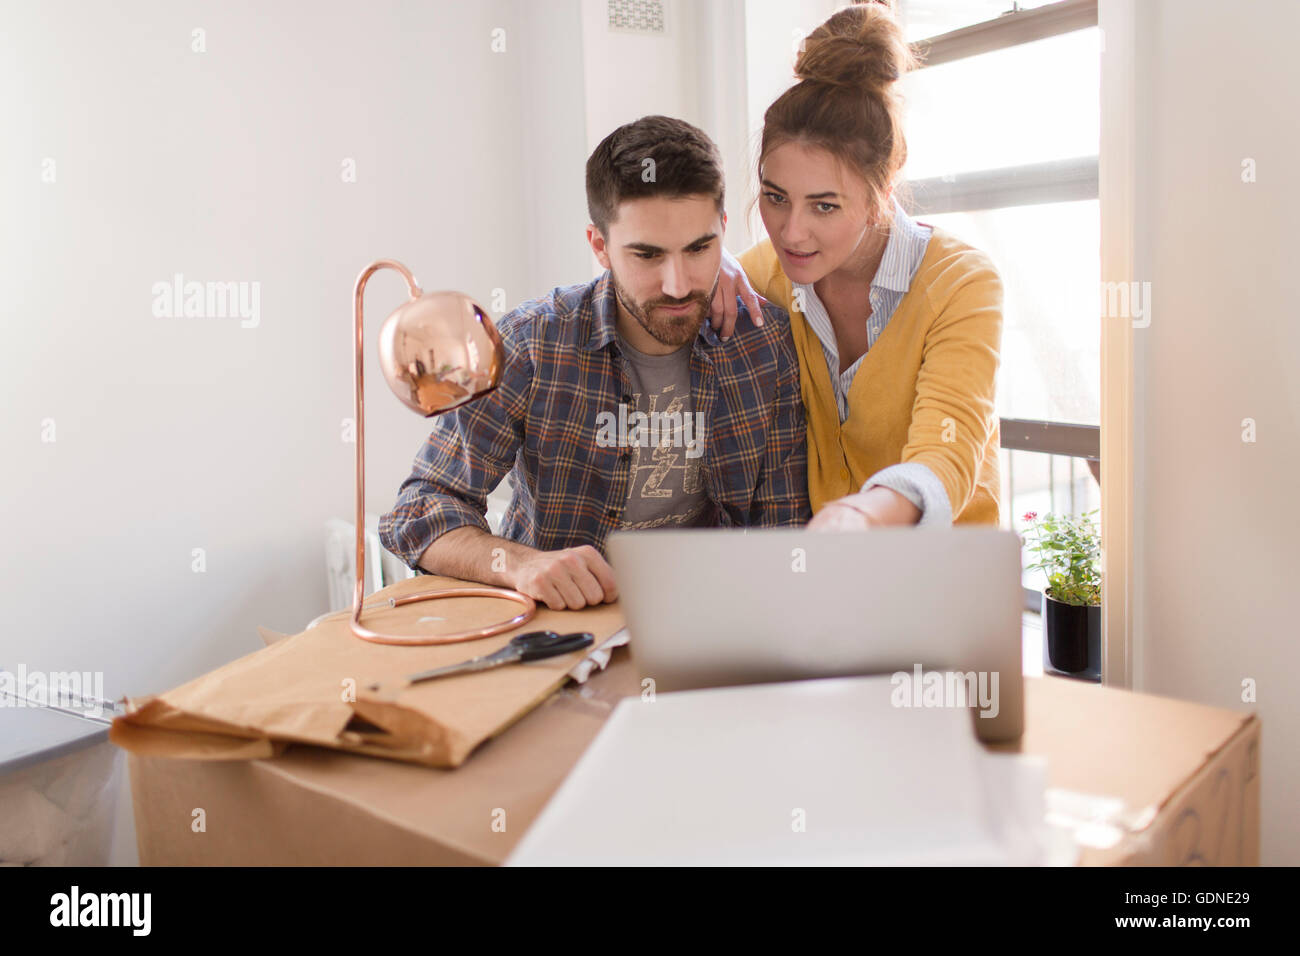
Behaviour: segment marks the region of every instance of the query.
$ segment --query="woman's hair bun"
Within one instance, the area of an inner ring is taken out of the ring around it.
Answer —
[[[868,93],[886,90],[916,64],[915,58],[889,5],[882,1],[855,4],[838,12],[807,36],[795,65],[795,73],[800,80],[834,86],[856,88]]]

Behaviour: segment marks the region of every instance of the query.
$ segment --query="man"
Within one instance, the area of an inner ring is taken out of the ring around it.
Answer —
[[[703,132],[680,120],[654,115],[616,129],[587,160],[588,242],[606,273],[589,283],[563,288],[522,305],[496,323],[507,354],[500,386],[480,400],[439,417],[391,511],[380,519],[380,540],[415,569],[512,588],[560,610],[616,600],[617,582],[602,554],[606,538],[613,530],[667,527],[762,527],[803,525],[808,519],[805,430],[797,360],[786,313],[770,305],[758,327],[743,307],[733,336],[723,345],[707,321],[720,264],[725,221],[723,177],[718,149]],[[499,537],[491,535],[484,517],[487,495],[508,472],[514,492]]]

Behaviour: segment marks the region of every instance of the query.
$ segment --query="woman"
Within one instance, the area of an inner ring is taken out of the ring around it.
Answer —
[[[751,303],[755,292],[788,310],[801,368],[801,386],[808,424],[809,488],[814,517],[809,527],[825,530],[857,530],[881,525],[998,523],[1000,490],[995,385],[1000,350],[1002,294],[1000,280],[988,257],[945,232],[910,219],[892,194],[906,157],[898,83],[915,61],[887,7],[873,3],[840,10],[808,36],[795,68],[799,80],[766,111],[759,158],[759,208],[768,236],[736,260],[728,256],[714,301],[714,325],[725,339],[734,327],[736,295]]]

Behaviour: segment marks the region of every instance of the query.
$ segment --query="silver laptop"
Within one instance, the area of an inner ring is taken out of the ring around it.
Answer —
[[[861,533],[816,533],[802,529],[615,532],[607,543],[631,637],[630,649],[643,685],[661,691],[865,674],[893,674],[900,701],[909,706],[932,706],[953,688],[966,691],[977,736],[984,741],[1016,740],[1023,733],[1021,542],[1014,533],[993,528],[956,526],[950,529],[887,528]],[[992,706],[982,706],[976,695],[997,694]]]

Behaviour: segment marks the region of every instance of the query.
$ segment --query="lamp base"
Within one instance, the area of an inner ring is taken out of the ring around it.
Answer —
[[[395,607],[418,602],[457,597],[483,597],[510,600],[522,605],[524,610],[512,618],[486,627],[461,631],[445,635],[395,635],[378,633],[363,626],[360,621],[360,604],[354,608],[350,631],[358,638],[379,644],[420,646],[449,644],[493,636],[513,629],[531,620],[536,612],[536,604],[533,598],[513,590],[494,587],[446,588],[440,591],[422,592],[389,599],[389,606]]]

